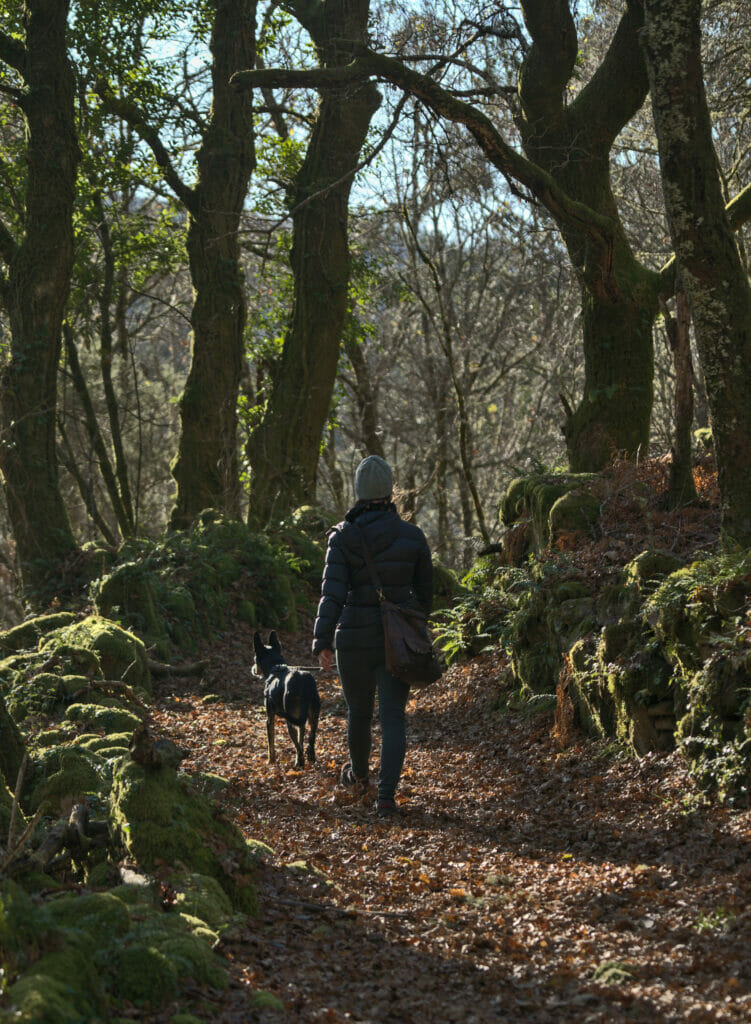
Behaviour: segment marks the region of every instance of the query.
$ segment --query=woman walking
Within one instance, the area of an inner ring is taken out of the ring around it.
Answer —
[[[395,798],[406,751],[405,710],[409,687],[387,671],[378,593],[370,575],[364,546],[368,548],[386,598],[399,604],[411,604],[429,614],[432,604],[433,575],[430,549],[420,528],[401,519],[392,501],[393,477],[387,461],[373,454],[362,461],[356,471],[354,484],[356,504],[329,536],[320,601],[314,628],[313,651],[325,672],[332,668],[335,650],[337,668],[348,709],[348,741],[350,760],[341,770],[340,781],[362,795],[367,792],[372,719],[377,691],[382,736],[377,807],[378,814],[386,817],[396,812]]]

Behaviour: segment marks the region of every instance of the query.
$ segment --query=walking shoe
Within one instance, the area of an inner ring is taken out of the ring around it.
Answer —
[[[379,817],[386,818],[395,816],[398,812],[394,799],[384,798],[379,798],[376,804],[376,812]]]
[[[340,785],[352,789],[356,798],[361,798],[367,793],[369,782],[368,778],[358,779],[354,774],[351,763],[346,763],[340,771],[339,780]]]

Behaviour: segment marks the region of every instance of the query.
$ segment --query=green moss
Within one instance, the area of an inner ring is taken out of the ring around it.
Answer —
[[[737,647],[741,636],[739,627],[744,613],[748,607],[751,588],[751,557],[747,553],[739,556],[719,556],[707,557],[671,574],[645,602],[644,613],[671,659],[678,665],[688,679],[720,648],[727,654]]]
[[[529,519],[533,528],[534,548],[539,551],[550,545],[552,539],[551,528],[551,514],[554,507],[558,506],[554,519],[556,532],[568,529],[572,523],[575,530],[590,529],[599,514],[599,502],[589,496],[583,487],[596,478],[590,474],[535,474],[515,479],[509,486],[501,506],[501,519],[503,524],[509,527],[522,520]],[[572,492],[572,497],[567,501],[560,502],[562,498]]]
[[[61,679],[62,686],[65,697],[69,699],[74,697],[82,691],[90,690],[95,683],[90,677],[77,674],[64,674]]]
[[[206,772],[197,772],[191,776],[191,782],[198,792],[202,793],[210,798],[218,796],[229,784],[227,779],[217,774]]]
[[[132,685],[139,686],[150,692],[150,679],[146,649],[139,639],[109,620],[98,616],[91,616],[79,622],[49,634],[40,648],[51,653],[61,646],[79,648],[92,652],[100,665],[105,678],[113,680],[122,680]]]
[[[60,899],[49,903],[47,909],[50,922],[57,927],[82,932],[95,948],[100,947],[117,937],[125,935],[131,928],[130,917],[127,907],[112,894],[106,892],[84,894],[75,898]]]
[[[238,601],[236,612],[237,616],[240,621],[252,626],[257,626],[257,615],[255,606],[250,600],[242,599]]]
[[[58,814],[91,792],[106,795],[108,781],[104,762],[96,753],[71,747],[56,747],[45,751],[43,759],[35,765],[35,782],[29,804],[33,810],[42,808],[48,813]]]
[[[253,1007],[258,1010],[267,1009],[277,1011],[283,1011],[285,1008],[284,1003],[276,996],[272,993],[262,990],[258,990],[253,993],[251,998]]]
[[[157,612],[154,579],[151,565],[148,560],[124,561],[114,567],[110,573],[97,581],[92,588],[96,610],[102,616],[125,621],[143,635],[155,638],[164,635],[164,625]]]
[[[112,966],[115,975],[113,986],[115,996],[120,999],[128,999],[139,1005],[147,1004],[150,1008],[158,1008],[173,1000],[178,994],[176,966],[159,948],[138,943],[117,950]]]
[[[254,859],[239,830],[230,822],[215,815],[213,806],[169,767],[147,772],[127,756],[114,763],[113,784],[110,801],[112,821],[127,852],[149,871],[158,862],[184,865],[193,873],[212,876],[218,881],[236,909],[250,914],[256,911],[255,892],[251,877]]]
[[[63,950],[46,954],[30,967],[8,990],[8,999],[15,1012],[12,1019],[20,1024],[82,1024],[101,1018],[106,1010],[106,1000],[96,972],[85,952],[74,947],[68,947]]]
[[[102,729],[105,733],[130,734],[142,722],[139,716],[121,706],[102,706],[94,704],[82,704],[78,703],[70,705],[66,710],[65,716],[68,721],[86,725],[89,729]]]
[[[219,929],[229,923],[233,914],[232,904],[217,880],[211,876],[194,873],[176,872],[170,876],[170,882],[178,892],[177,909],[186,914],[199,918],[215,929]]]
[[[607,686],[607,682],[598,664],[596,638],[591,636],[578,640],[569,651],[569,662],[571,667],[570,692],[578,722],[582,729],[590,735],[603,739],[613,736],[615,732],[616,713],[614,699]]]
[[[7,631],[0,633],[0,651],[10,653],[26,649],[27,650],[37,647],[41,638],[51,631],[70,624],[75,621],[76,616],[72,613],[64,612],[32,618]]]
[[[683,561],[671,553],[658,550],[645,550],[624,567],[624,577],[627,583],[636,585],[641,593],[647,594],[655,590],[664,579],[683,567]]]
[[[7,691],[6,698],[6,705],[9,713],[15,722],[20,723],[30,716],[51,714],[64,698],[64,692],[60,676],[49,672],[42,672],[34,675],[27,679],[20,680]]]
[[[148,887],[122,899],[124,886],[110,893],[67,894],[45,904],[33,903],[16,884],[3,881],[0,885],[0,937],[8,998],[16,1013],[14,1020],[55,1024],[117,1019],[116,1006],[121,1003],[157,1009],[178,996],[180,978],[190,977],[197,985],[226,986],[227,972],[212,950],[218,934],[198,918],[175,912],[167,914],[153,905]]]
[[[120,733],[110,733],[104,736],[97,734],[83,734],[76,738],[75,745],[87,750],[91,750],[97,752],[116,746],[128,748],[132,734],[132,730]]]
[[[564,494],[555,501],[550,509],[548,520],[548,531],[551,544],[564,535],[579,533],[589,536],[593,536],[601,511],[601,502],[598,498],[584,490],[575,489]]]

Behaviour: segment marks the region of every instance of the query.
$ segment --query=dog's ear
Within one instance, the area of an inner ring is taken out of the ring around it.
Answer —
[[[269,645],[274,649],[281,652],[281,647],[276,631],[271,631],[269,638]]]
[[[253,637],[254,649],[257,654],[263,651],[264,647],[258,632],[255,632]]]

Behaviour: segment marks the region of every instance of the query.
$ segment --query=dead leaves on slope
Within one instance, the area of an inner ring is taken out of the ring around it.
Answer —
[[[487,655],[449,673],[441,685],[411,702],[399,820],[384,822],[337,790],[337,771],[346,758],[343,708],[335,679],[318,679],[324,703],[317,766],[301,772],[292,767],[293,749],[286,736],[277,736],[278,766],[267,767],[260,683],[250,677],[245,659],[247,638],[235,637],[212,655],[214,677],[206,682],[223,700],[204,706],[188,680],[181,691],[175,682],[159,723],[191,751],[187,768],[218,773],[230,780],[223,805],[250,837],[265,840],[277,855],[260,880],[261,915],[224,944],[235,982],[221,1004],[206,1011],[206,1020],[456,1022],[514,1021],[545,1022],[665,1021],[746,1021],[751,1019],[750,814],[730,816],[696,800],[675,754],[620,761],[601,744],[579,742],[561,752],[550,738],[552,718],[498,717],[492,709],[504,676],[498,656]],[[283,1011],[253,1006],[251,991],[271,991],[284,1005]],[[302,639],[296,657],[307,663]]]

